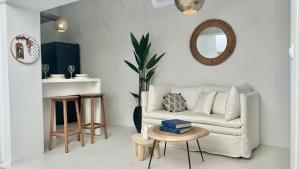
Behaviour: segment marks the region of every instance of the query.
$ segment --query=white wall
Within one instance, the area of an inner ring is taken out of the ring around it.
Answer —
[[[83,73],[89,73],[92,77],[102,77],[103,89],[107,96],[107,102],[109,123],[113,124],[133,126],[132,115],[135,102],[128,90],[137,90],[137,75],[124,64],[123,59],[134,60],[129,35],[130,31],[139,36],[150,31],[152,43],[152,51],[161,53],[167,52],[166,56],[160,63],[154,82],[161,84],[168,83],[182,85],[193,85],[207,82],[212,83],[228,85],[240,84],[246,82],[250,83],[261,95],[261,113],[260,117],[261,135],[261,140],[263,144],[285,147],[289,147],[289,87],[289,60],[287,51],[289,42],[289,1],[275,0],[262,0],[242,1],[234,0],[220,1],[216,0],[206,1],[202,10],[197,14],[190,16],[185,16],[178,12],[174,5],[161,8],[153,8],[150,1],[132,0],[122,0],[106,1],[91,0],[77,2],[62,8],[64,14],[70,22],[70,28],[67,33],[61,34],[61,38],[70,42],[81,43],[81,63]],[[224,63],[218,66],[210,67],[198,63],[192,56],[189,50],[189,39],[196,26],[202,22],[212,18],[225,19],[233,28],[237,37],[237,45],[234,54]]]
[[[13,162],[35,155],[43,153],[43,122],[42,95],[41,72],[41,58],[36,63],[29,65],[21,64],[11,56],[8,48],[6,48],[6,55],[3,57],[7,57],[8,61],[9,94],[10,106],[10,111],[6,113],[10,113],[11,143],[11,154]],[[13,37],[19,34],[24,33],[34,37],[39,43],[40,39],[40,20],[39,11],[35,11],[21,7],[8,4],[6,7],[7,21],[7,45]]]
[[[2,83],[3,81],[3,77],[2,73],[0,73],[0,106],[0,119],[3,119],[4,113],[3,107],[4,105],[3,85]],[[0,24],[1,22],[0,31],[0,37],[3,37],[5,31],[3,30],[4,28],[3,24],[4,26],[3,20],[5,17],[5,6],[4,4],[0,4]],[[2,151],[3,145],[2,147],[3,131],[2,121],[4,120],[0,120],[0,126],[1,124],[0,131],[0,164],[1,164],[3,160],[2,159]],[[3,59],[2,59],[3,54],[3,50],[0,46],[0,70],[3,70],[2,69]],[[2,42],[1,43],[2,45]],[[0,71],[1,72],[3,71]]]
[[[7,31],[6,4],[0,4],[0,43],[2,44],[0,47],[0,166],[6,166],[10,164],[11,160],[11,149],[10,142],[11,144],[10,129],[10,123],[9,102],[9,93],[8,88],[9,90],[8,77],[8,65],[7,50]]]

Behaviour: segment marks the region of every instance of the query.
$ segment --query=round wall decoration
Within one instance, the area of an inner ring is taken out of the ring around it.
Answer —
[[[40,56],[40,48],[39,43],[32,37],[27,35],[21,34],[23,35],[18,35],[12,39],[10,46],[10,50],[13,57],[20,62],[26,64],[30,64],[35,62]]]
[[[190,41],[190,50],[194,58],[201,63],[205,65],[212,66],[220,64],[227,60],[233,53],[236,45],[236,37],[234,32],[232,28],[229,24],[224,21],[216,19],[212,19],[204,22],[197,26],[192,35]]]

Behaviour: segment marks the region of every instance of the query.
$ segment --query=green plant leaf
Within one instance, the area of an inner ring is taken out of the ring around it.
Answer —
[[[131,32],[130,36],[131,34],[131,41],[136,53],[137,53],[138,56],[141,56],[143,53],[141,48],[137,40],[133,34]]]
[[[149,52],[151,47],[151,43],[149,43],[149,44],[143,53],[143,56],[141,58],[142,62],[141,60],[141,67],[143,67],[144,69],[145,63],[147,60]]]
[[[142,39],[141,37],[139,44],[140,44],[142,50],[144,50],[143,46],[145,42],[145,37],[146,36],[142,35]]]
[[[151,43],[149,43],[149,44],[146,48],[143,54],[144,58],[146,59],[149,53],[151,47]]]
[[[130,93],[134,96],[132,97],[139,98],[139,95],[135,93],[131,92]]]
[[[143,69],[145,64],[145,63],[147,59],[148,54],[151,46],[151,42],[143,53],[139,58],[141,62],[140,61],[140,65]]]
[[[151,57],[151,58],[148,62],[146,66],[147,70],[148,69],[152,68],[149,66],[153,65],[154,61],[155,62],[157,55],[156,53],[155,55]]]
[[[135,52],[134,53],[135,59],[137,64],[139,65],[139,69],[141,69],[140,64],[140,60]]]
[[[146,67],[148,69],[150,69],[156,65],[165,54],[164,52],[162,55],[161,55],[157,58],[156,59],[156,54],[151,58]]]
[[[145,51],[148,45],[149,41],[149,34],[148,34],[145,36],[143,35],[140,41],[140,44],[142,51]]]
[[[142,37],[140,40],[140,45],[144,40],[145,36],[143,34]]]
[[[145,39],[146,42],[149,42],[149,33],[147,33]]]
[[[139,73],[139,70],[135,67],[137,66],[135,66],[131,63],[125,60],[124,60],[126,64],[136,72]]]
[[[152,69],[147,73],[146,78],[147,79],[146,82],[149,82],[150,80],[153,76],[155,72],[156,67]]]

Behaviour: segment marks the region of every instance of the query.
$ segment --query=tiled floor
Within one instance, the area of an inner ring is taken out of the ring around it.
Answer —
[[[145,160],[140,163],[133,154],[131,140],[130,136],[136,131],[132,128],[123,127],[117,126],[109,127],[109,137],[106,141],[102,136],[97,136],[94,145],[90,144],[89,136],[85,134],[85,147],[80,147],[79,141],[78,143],[75,137],[72,138],[69,145],[70,152],[68,154],[64,154],[63,141],[60,139],[51,152],[46,152],[44,155],[21,161],[13,165],[10,169],[90,169],[94,168],[101,169],[147,169],[149,159],[148,155]],[[285,149],[266,146],[262,146],[255,151],[252,159],[232,158],[204,153],[205,162],[201,162],[201,157],[198,152],[191,152],[191,159],[192,169],[202,168],[203,169],[289,169],[289,150]],[[151,169],[188,169],[188,164],[186,151],[176,148],[172,148],[168,147],[166,156],[159,159],[153,159]]]

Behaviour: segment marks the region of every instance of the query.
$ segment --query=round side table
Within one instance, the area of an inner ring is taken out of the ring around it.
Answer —
[[[148,131],[148,136],[154,140],[153,145],[153,149],[156,144],[157,141],[161,141],[165,142],[164,153],[165,155],[166,149],[166,143],[169,142],[186,142],[187,153],[188,157],[189,169],[191,169],[190,156],[189,150],[189,146],[188,142],[191,141],[196,141],[201,155],[203,162],[204,160],[202,153],[202,152],[198,139],[206,136],[209,134],[208,130],[198,127],[192,127],[192,130],[186,133],[182,134],[175,134],[167,132],[160,131],[160,126],[152,126]],[[153,153],[153,151],[152,150],[150,157],[148,168],[149,169],[151,164]]]

